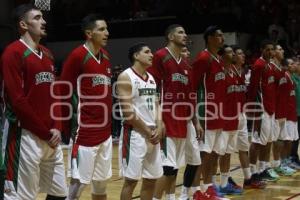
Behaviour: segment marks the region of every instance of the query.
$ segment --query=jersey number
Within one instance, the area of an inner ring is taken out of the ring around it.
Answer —
[[[148,105],[148,110],[151,110],[152,112],[153,108],[153,99],[151,98],[147,98],[146,101]]]

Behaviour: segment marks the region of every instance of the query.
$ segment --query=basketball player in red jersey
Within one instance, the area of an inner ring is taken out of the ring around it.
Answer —
[[[52,92],[57,95],[56,87],[51,86],[55,80],[54,60],[50,50],[39,44],[41,39],[46,36],[46,23],[40,10],[30,4],[23,4],[15,9],[14,15],[20,36],[20,39],[7,46],[2,56],[1,63],[1,69],[3,80],[4,80],[6,113],[8,129],[8,139],[7,143],[6,160],[5,190],[4,199],[25,199],[32,200],[36,199],[39,191],[48,193],[47,200],[64,200],[67,193],[66,189],[65,172],[63,158],[63,154],[60,146],[62,126],[61,121],[56,119],[61,118],[61,108],[58,100],[53,97]]]
[[[66,84],[62,85],[62,92],[64,96],[70,93],[70,88],[73,93],[72,100],[77,99],[74,103],[73,108],[78,108],[77,115],[78,126],[72,147],[71,180],[69,190],[69,194],[67,199],[71,200],[80,198],[81,193],[86,185],[92,183],[92,200],[102,200],[107,199],[106,190],[107,181],[112,175],[111,165],[112,153],[111,120],[112,106],[111,71],[110,56],[104,48],[106,46],[109,34],[106,22],[102,17],[92,14],[85,17],[82,21],[82,29],[85,35],[86,39],[85,43],[74,49],[68,57],[64,64],[61,76],[61,80],[71,84],[71,88]],[[70,121],[66,121],[64,130],[70,134]],[[63,111],[64,117],[68,112],[65,106]],[[71,97],[66,102],[71,103]]]

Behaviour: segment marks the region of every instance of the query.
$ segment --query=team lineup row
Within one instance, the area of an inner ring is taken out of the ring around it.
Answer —
[[[292,141],[298,140],[297,107],[296,97],[299,93],[300,81],[299,68],[291,58],[284,64],[284,52],[281,46],[266,40],[261,43],[262,55],[251,68],[251,74],[248,85],[246,85],[244,65],[245,57],[242,48],[224,45],[223,31],[218,26],[209,26],[203,34],[207,49],[200,51],[192,62],[187,47],[188,37],[184,28],[178,24],[168,26],[165,33],[167,45],[153,53],[146,43],[137,43],[129,48],[128,57],[133,65],[119,75],[116,86],[123,122],[119,145],[119,158],[120,176],[124,177],[124,182],[120,197],[123,200],[131,199],[138,180],[142,179],[140,198],[144,200],[161,199],[165,191],[166,199],[175,200],[175,190],[176,176],[180,167],[186,165],[184,180],[180,199],[188,199],[189,188],[193,191],[193,199],[224,199],[223,194],[241,194],[243,190],[251,188],[262,189],[266,187],[266,181],[277,181],[280,175],[291,175],[300,168],[300,164],[288,162]],[[96,15],[89,15],[82,20],[82,30],[85,36],[85,43],[74,49],[65,60],[59,80],[56,76],[51,52],[45,47],[39,44],[41,38],[46,36],[46,23],[40,10],[27,3],[16,8],[14,13],[20,35],[20,39],[8,45],[1,57],[1,73],[4,89],[5,120],[3,135],[6,141],[4,165],[5,179],[3,190],[4,199],[36,199],[39,192],[47,193],[46,200],[79,199],[86,185],[92,184],[92,200],[110,199],[106,192],[107,181],[112,175],[112,155],[111,116],[113,111],[110,54],[103,48],[107,45],[109,34],[105,19]],[[244,176],[243,188],[237,185],[229,176],[231,154],[238,151]],[[72,147],[69,157],[70,167],[68,175],[72,178],[67,188],[61,145],[62,139],[66,142],[71,141]],[[215,181],[218,165],[218,160],[221,174],[221,185],[216,187]],[[249,143],[248,136],[247,120],[251,122],[252,139]],[[270,154],[273,143],[273,168],[270,164]],[[200,189],[200,177],[204,179]],[[197,94],[196,98],[191,98],[192,94]]]

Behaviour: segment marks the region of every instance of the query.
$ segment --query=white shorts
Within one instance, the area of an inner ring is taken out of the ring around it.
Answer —
[[[279,139],[281,140],[290,141],[294,141],[298,139],[299,138],[298,133],[298,131],[297,122],[289,121],[290,120],[286,121],[286,120],[282,122],[282,126],[281,126]]]
[[[242,151],[249,151],[250,145],[249,141],[249,137],[247,125],[247,119],[245,113],[241,113],[239,116],[239,122],[237,136],[237,150]]]
[[[35,200],[39,192],[62,197],[67,196],[67,186],[65,176],[65,170],[61,145],[54,149],[49,146],[46,141],[42,140],[27,130],[23,129],[22,128],[21,133],[14,134],[10,134],[8,143],[9,153],[12,157],[9,158],[9,162],[6,167],[7,167],[6,177],[10,177],[5,180],[5,190],[7,191],[4,195],[4,199],[9,200]],[[20,147],[18,150],[18,143]],[[11,165],[15,164],[15,166]]]
[[[225,155],[225,153],[230,154],[234,153],[236,151],[237,135],[236,131],[231,131],[213,130],[206,130],[205,133],[205,139],[204,143],[201,143],[200,148],[201,146],[201,151],[206,151],[204,152],[210,153],[213,151],[217,153],[219,155]]]
[[[72,151],[71,175],[72,179],[78,179],[81,183],[88,184],[93,180],[96,181],[104,181],[108,179],[112,176],[112,137],[109,137],[107,140],[96,146],[90,147],[80,145],[76,144],[73,144]]]
[[[200,149],[200,145],[196,137],[197,136],[196,133],[195,128],[191,120],[187,125],[187,135],[185,151],[185,158],[186,164],[193,165],[199,165],[201,164]]]
[[[284,130],[282,130],[284,124],[286,120],[287,119],[283,118],[281,119],[275,119],[275,123],[273,125],[273,136],[272,141],[274,142],[279,140],[280,139],[281,141],[280,135],[284,133],[280,133]]]
[[[185,166],[185,159],[186,139],[184,138],[179,138],[167,137],[165,138],[164,138],[161,150],[162,160],[163,166],[167,166],[172,167],[175,169],[179,169],[181,167]]]
[[[261,117],[260,124],[260,133],[252,128],[252,141],[253,143],[257,143],[263,145],[265,145],[273,141],[273,136],[275,120],[275,116],[274,114],[270,115],[266,112],[265,112],[259,117]],[[254,123],[253,124],[254,126]]]
[[[138,132],[132,129],[122,127],[119,143],[119,170],[120,168],[119,175],[122,177],[126,177],[134,180],[138,180],[142,178],[152,179],[156,179],[160,178],[163,174],[162,162],[161,158],[160,149],[160,144],[154,145],[149,142]]]

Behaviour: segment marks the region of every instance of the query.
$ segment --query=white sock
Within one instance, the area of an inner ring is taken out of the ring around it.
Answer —
[[[273,160],[272,164],[273,162],[273,166],[274,168],[279,167],[281,163],[280,160]]]
[[[250,168],[251,174],[256,174],[257,173],[257,169],[256,164],[250,164]]]
[[[202,190],[200,188],[200,186],[192,186],[191,189],[193,195],[196,191],[198,191]]]
[[[154,197],[153,196],[152,200],[161,200],[159,199],[158,199]]]
[[[247,168],[243,168],[242,171],[243,169],[244,178],[247,180],[251,178],[251,172],[249,167]]]
[[[258,165],[258,170],[259,172],[263,172],[265,169],[265,162],[263,161],[259,161],[258,163],[259,167]]]
[[[202,191],[205,192],[207,191],[208,187],[214,185],[211,183],[207,184],[203,184],[202,187]]]
[[[212,182],[213,184],[217,185],[217,175],[213,175],[212,178]]]
[[[265,162],[265,169],[271,168],[271,163],[269,162]]]
[[[166,194],[166,200],[177,200],[175,198],[175,194]]]
[[[223,188],[227,185],[228,181],[228,177],[229,177],[228,173],[221,173],[221,187],[223,187]]]
[[[184,186],[182,186],[181,193],[184,194],[188,194],[190,188],[188,188]]]

